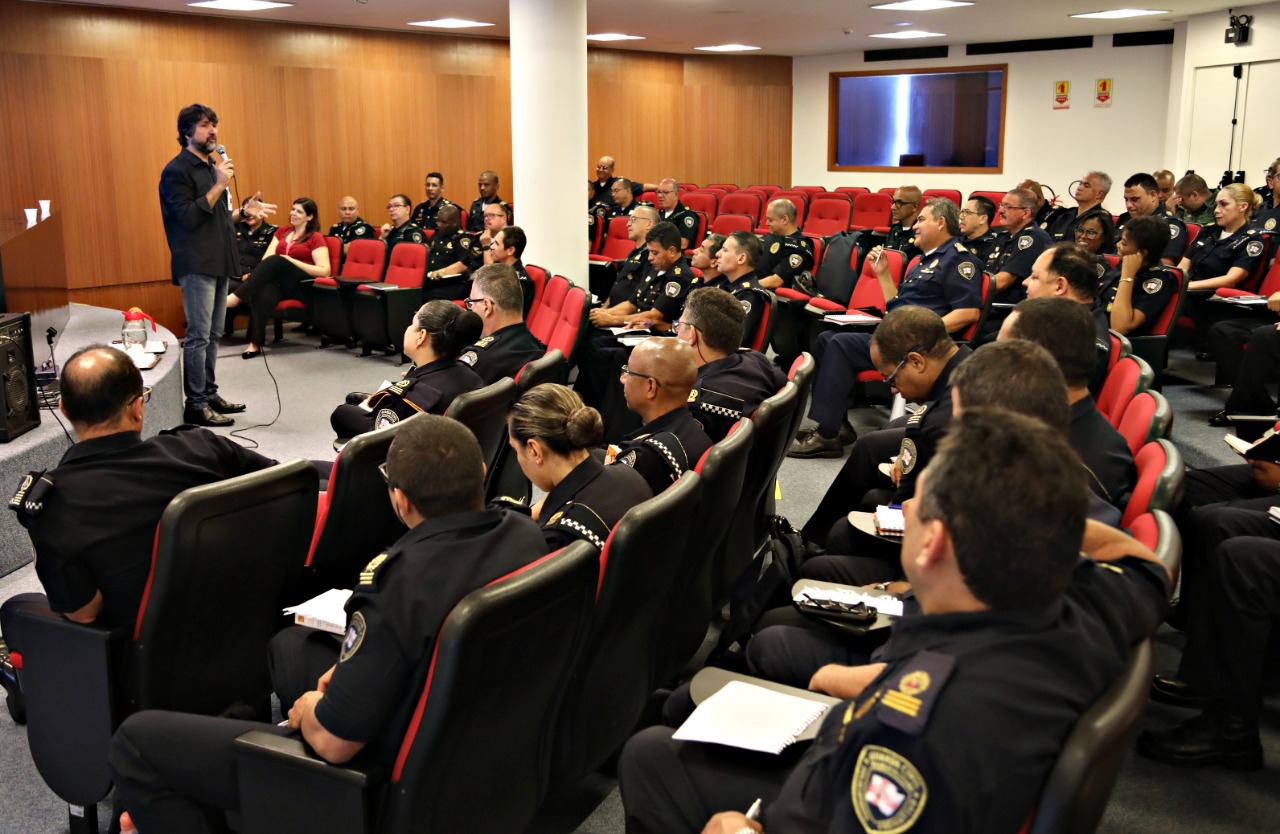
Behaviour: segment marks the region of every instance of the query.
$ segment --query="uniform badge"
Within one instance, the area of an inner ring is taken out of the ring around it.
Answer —
[[[692,403],[696,401],[699,395],[699,390],[695,388],[690,390],[687,400],[688,403]]]
[[[1169,224],[1169,230],[1171,239],[1176,239],[1179,234],[1179,229],[1177,225],[1173,223]]]
[[[387,559],[388,554],[383,552],[373,558],[360,573],[358,584],[365,585],[372,585],[377,568]]]
[[[958,272],[965,280],[971,280],[975,274],[975,269],[972,263],[968,262],[961,262],[958,266]]]
[[[674,298],[680,294],[681,288],[680,283],[673,281],[667,283],[664,287],[664,294],[669,297]]]
[[[693,227],[695,224],[695,218],[691,216],[685,216],[683,223],[688,227]]]
[[[771,254],[775,254],[779,251],[780,245],[777,241],[771,245],[770,250],[769,250]]]
[[[860,753],[855,765],[851,789],[851,800],[856,816],[866,832],[893,834],[909,830],[918,820],[927,802],[927,787],[918,769],[904,757],[891,749],[875,745],[865,745]]]
[[[905,437],[900,448],[899,461],[903,475],[911,474],[918,460],[918,452],[914,440]]]
[[[634,467],[636,459],[636,451],[632,450],[617,458],[615,462],[627,466]]]
[[[342,645],[339,662],[345,662],[356,653],[362,644],[367,628],[362,612],[356,611],[351,617]]]
[[[1143,282],[1142,287],[1145,292],[1149,294],[1154,294],[1160,291],[1162,284],[1162,280],[1159,278],[1149,278]]]
[[[363,236],[365,233],[365,227],[361,226],[354,231],[357,236]]]
[[[458,357],[458,361],[469,366],[474,366],[478,358],[476,353],[472,350],[468,350]]]
[[[798,254],[792,254],[787,261],[792,268],[799,268],[803,262],[802,256]]]
[[[1246,250],[1247,254],[1252,257],[1257,257],[1262,254],[1264,247],[1263,241],[1258,240],[1254,240],[1247,243]]]
[[[563,511],[557,511],[547,520],[546,525],[549,526],[554,525],[563,515]]]
[[[374,423],[375,429],[381,429],[399,422],[399,416],[394,410],[387,408],[379,410],[375,418]]]
[[[461,248],[471,248],[471,241],[469,237],[464,237],[460,239],[459,244]]]
[[[1095,268],[1098,278],[1102,278],[1106,273],[1107,269],[1104,263],[1097,263]]]
[[[1269,218],[1265,221],[1264,228],[1265,230],[1270,231],[1274,230],[1277,224],[1276,218]]]
[[[746,299],[739,299],[741,305],[743,309],[745,315],[750,315],[752,308],[751,302]]]
[[[1034,240],[1029,236],[1024,236],[1019,238],[1017,246],[1020,251],[1030,247]]]

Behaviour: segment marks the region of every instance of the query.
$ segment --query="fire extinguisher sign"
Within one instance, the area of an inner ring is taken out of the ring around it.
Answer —
[[[1057,81],[1054,85],[1053,109],[1058,110],[1065,110],[1070,108],[1070,81]]]
[[[1094,106],[1100,108],[1110,108],[1112,104],[1113,94],[1113,78],[1096,79],[1096,84]]]

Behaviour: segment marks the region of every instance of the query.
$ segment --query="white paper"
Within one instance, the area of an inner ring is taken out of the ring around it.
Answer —
[[[824,317],[824,321],[835,324],[848,324],[877,323],[881,320],[880,317],[874,316],[861,312],[850,312],[841,314],[829,314]]]
[[[885,615],[899,617],[903,614],[903,600],[891,595],[872,595],[852,586],[844,586],[831,589],[806,586],[795,597],[796,602],[802,602],[805,598],[816,601],[841,602],[851,605],[859,603],[863,603]]]
[[[284,609],[284,614],[293,616],[295,623],[339,634],[345,633],[346,626],[345,606],[353,591],[348,590],[331,589],[301,604]]]
[[[744,681],[731,681],[700,704],[673,736],[677,740],[715,743],[764,752],[779,753],[794,741],[810,725],[827,711],[827,704],[773,691]]]

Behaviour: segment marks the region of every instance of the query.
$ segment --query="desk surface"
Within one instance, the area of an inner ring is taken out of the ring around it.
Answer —
[[[773,691],[818,702],[830,706],[840,703],[840,699],[823,694],[789,686],[714,667],[705,667],[696,674],[690,684],[690,695],[695,704],[699,704],[729,682],[734,680],[743,681]],[[816,736],[826,714],[812,722],[796,739],[800,741],[812,740]]]

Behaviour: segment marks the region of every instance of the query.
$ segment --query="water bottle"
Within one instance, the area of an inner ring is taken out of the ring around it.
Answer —
[[[155,321],[152,317],[136,307],[123,312],[124,320],[121,333],[122,346],[127,350],[133,345],[144,346],[148,340],[146,321],[150,321],[152,332],[156,329]]]

